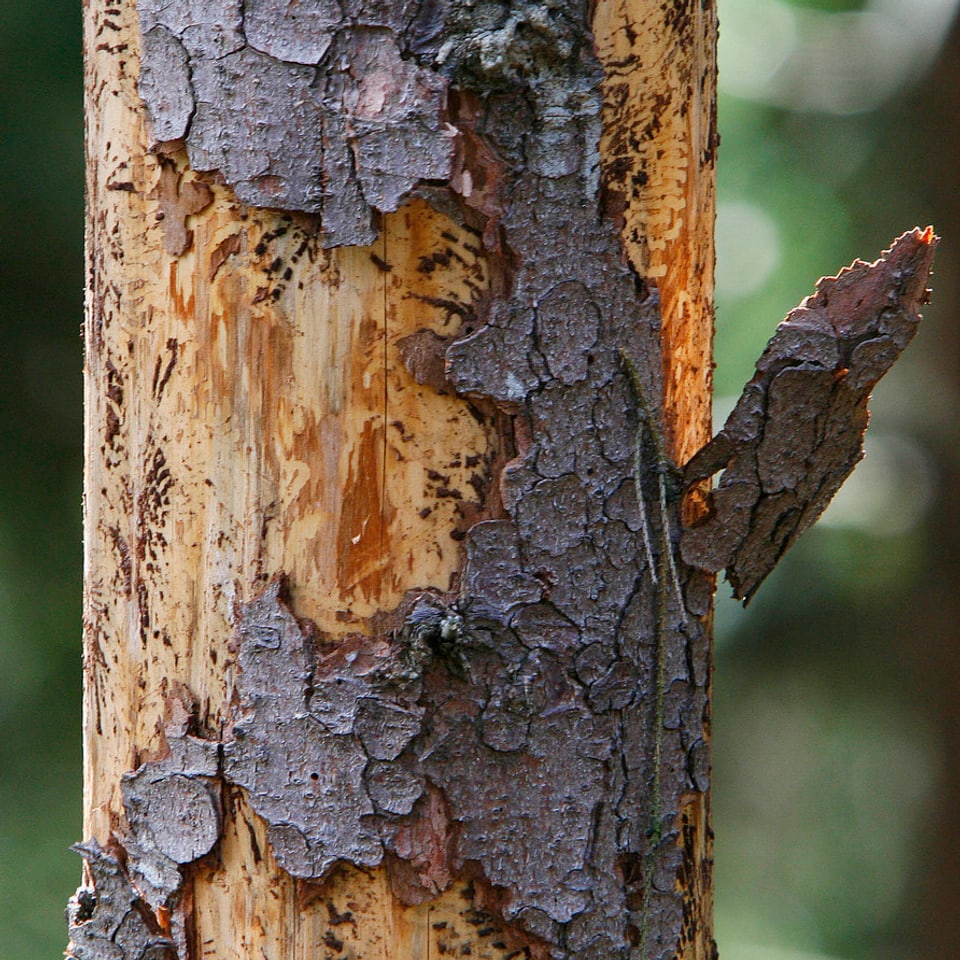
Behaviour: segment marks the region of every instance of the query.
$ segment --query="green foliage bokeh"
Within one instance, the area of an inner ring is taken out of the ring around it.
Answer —
[[[0,164],[5,185],[0,194],[0,324],[2,343],[0,359],[0,763],[0,958],[11,960],[57,957],[64,949],[63,906],[77,883],[79,860],[67,849],[80,833],[80,642],[81,540],[80,507],[82,450],[81,343],[83,202],[82,87],[79,4],[58,0],[37,6],[3,0],[0,37],[0,114]]]

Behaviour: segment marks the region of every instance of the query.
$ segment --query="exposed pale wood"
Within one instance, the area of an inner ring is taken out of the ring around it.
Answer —
[[[665,393],[665,418],[676,461],[683,463],[710,438],[713,310],[716,120],[716,3],[664,3],[647,0],[599,0],[594,19],[598,53],[605,67],[602,155],[608,188],[623,195],[626,212],[622,234],[627,254],[638,273],[656,283],[661,297]]]
[[[295,610],[332,634],[361,629],[374,611],[392,608],[410,587],[449,588],[463,557],[453,531],[459,504],[472,499],[471,475],[498,453],[492,424],[478,422],[465,401],[417,385],[399,362],[397,340],[425,326],[450,334],[460,321],[440,301],[474,304],[486,290],[487,268],[475,237],[418,201],[387,218],[379,240],[371,249],[320,250],[306,221],[242,207],[225,188],[210,183],[211,203],[184,218],[193,242],[180,256],[165,252],[163,237],[188,203],[188,185],[197,180],[181,153],[169,157],[184,202],[160,205],[161,161],[145,151],[148,136],[135,86],[138,37],[134,7],[86,2],[88,154],[85,578],[85,834],[107,844],[112,830],[123,830],[119,778],[160,747],[165,698],[182,686],[197,700],[201,725],[211,734],[221,729],[230,695],[233,608],[276,571],[288,572]],[[668,409],[680,460],[706,437],[713,166],[701,159],[709,127],[710,93],[699,80],[711,74],[712,22],[694,22],[695,47],[653,56],[651,19],[662,4],[602,0],[597,11],[598,41],[611,75],[604,156],[647,170],[648,188],[631,193],[625,237],[639,272],[657,280],[664,298]],[[238,794],[232,796],[217,860],[196,867],[191,887],[197,955],[216,959],[319,957],[329,936],[346,943],[346,956],[396,958],[441,956],[441,945],[471,946],[473,957],[501,957],[518,948],[508,934],[479,922],[461,881],[434,903],[405,908],[391,897],[383,870],[339,874],[325,891],[303,890],[272,863],[263,828]],[[634,144],[627,135],[651,114],[656,89],[686,90],[689,78],[705,100],[684,113],[679,102],[659,113],[661,136]],[[420,258],[449,249],[456,253],[424,271]],[[708,858],[707,819],[697,810],[698,840]],[[631,108],[615,106],[621,83]],[[638,27],[632,43],[623,27],[628,20]]]
[[[323,955],[372,958],[423,958],[465,954],[483,960],[498,960],[523,948],[514,934],[484,912],[469,881],[460,881],[434,902],[405,907],[392,894],[384,870],[340,869],[323,886],[301,885],[284,874],[272,858],[263,825],[236,792],[228,803],[232,813],[220,845],[220,863],[202,865],[195,873],[193,888],[198,956],[222,958],[273,957],[309,960]]]
[[[212,204],[186,220],[194,242],[179,258],[164,252],[164,219],[158,219],[159,162],[143,150],[147,137],[134,84],[137,35],[133,7],[88,6],[89,265],[91,280],[87,325],[85,832],[107,843],[112,829],[122,828],[119,779],[159,746],[165,696],[180,683],[198,700],[202,725],[218,730],[229,693],[233,606],[277,570],[288,572],[296,609],[330,633],[361,629],[371,612],[392,608],[410,587],[448,588],[461,563],[459,543],[451,537],[459,504],[475,497],[470,481],[492,453],[491,436],[461,400],[417,385],[399,362],[397,340],[425,326],[450,334],[461,321],[439,302],[471,304],[486,288],[486,269],[475,237],[419,202],[388,218],[375,248],[323,252],[294,218],[240,207],[224,188],[212,186]],[[200,870],[193,894],[198,944],[204,957],[311,956],[327,931],[320,900],[301,909],[295,883],[272,865],[261,825],[235,797],[216,869]],[[406,910],[392,904],[377,870],[366,898],[369,920],[338,934],[364,956],[393,956],[383,931],[386,917],[402,934],[398,944],[432,936],[428,921],[453,923],[465,908],[461,894],[451,890],[448,905]],[[195,177],[176,156],[181,193]],[[449,256],[423,270],[419,258],[448,251]]]

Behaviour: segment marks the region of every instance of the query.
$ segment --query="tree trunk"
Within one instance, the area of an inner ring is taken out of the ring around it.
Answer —
[[[707,778],[710,577],[678,559],[679,518],[668,460],[684,462],[708,439],[712,273],[715,5],[605,0],[592,4],[303,4],[298,14],[271,2],[111,5],[87,0],[88,297],[86,325],[85,884],[71,903],[71,952],[78,958],[518,957],[711,957],[711,856]]]

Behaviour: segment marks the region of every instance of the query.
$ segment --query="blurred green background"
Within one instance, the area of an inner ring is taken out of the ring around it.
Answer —
[[[871,0],[864,2],[721,0],[716,393],[718,423],[737,394],[774,322],[811,290],[813,281],[858,257],[871,260],[903,230],[932,222],[944,238],[935,265],[934,298],[917,339],[875,395],[866,458],[818,525],[785,560],[746,612],[725,597],[718,604],[714,726],[717,934],[722,960],[952,960],[960,955],[958,766],[952,745],[960,722],[960,570],[960,461],[957,424],[960,347],[957,336],[960,127],[960,37],[955,0]]]
[[[908,355],[877,391],[868,456],[818,527],[792,552],[746,612],[721,595],[718,606],[715,717],[715,807],[718,940],[723,960],[955,960],[960,942],[960,830],[957,806],[960,772],[951,745],[960,726],[960,576],[960,445],[958,439],[960,340],[957,335],[960,129],[960,32],[954,19],[958,0],[722,0],[716,384],[718,421],[725,414],[776,322],[825,275],[858,256],[872,260],[900,231],[933,222],[945,239],[937,258],[933,305]],[[42,7],[0,0],[4,28],[0,35],[0,167],[3,171],[0,304],[0,960],[49,960],[64,949],[63,906],[79,879],[79,861],[66,848],[80,837],[80,736],[82,155],[80,5],[76,0],[50,0]]]

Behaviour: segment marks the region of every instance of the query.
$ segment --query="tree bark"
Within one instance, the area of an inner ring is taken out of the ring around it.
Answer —
[[[88,154],[85,563],[85,885],[70,906],[74,957],[523,956],[711,957],[711,842],[707,785],[710,576],[676,560],[679,518],[665,461],[685,462],[709,437],[716,19],[714,5],[598,0],[588,20],[587,5],[482,4],[470,14],[431,4],[366,5],[292,25],[267,3],[163,5],[86,3]]]

